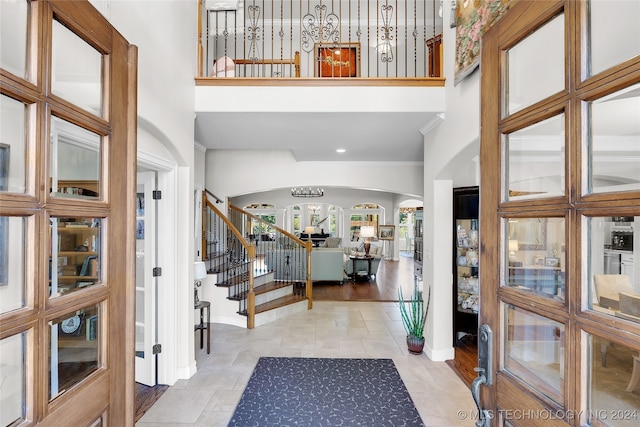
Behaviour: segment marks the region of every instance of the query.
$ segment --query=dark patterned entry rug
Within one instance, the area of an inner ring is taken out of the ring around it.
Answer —
[[[392,360],[388,359],[293,358],[261,357],[256,366],[228,426],[315,426],[320,427],[341,426],[425,426]]]

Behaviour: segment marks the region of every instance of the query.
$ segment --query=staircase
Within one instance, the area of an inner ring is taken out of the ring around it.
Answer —
[[[290,264],[289,260],[290,256],[301,257],[310,258],[311,245],[249,213],[232,206],[229,210],[229,217],[225,216],[208,200],[206,190],[203,196],[203,259],[210,275],[215,275],[214,283],[217,288],[227,288],[227,300],[238,303],[237,315],[246,317],[246,324],[249,329],[312,307],[310,272],[306,267],[310,262]],[[265,253],[257,254],[256,242],[269,243],[260,245],[262,250],[270,251],[272,255],[277,251],[287,252],[286,263],[272,260],[284,258],[275,256],[265,257]],[[276,280],[276,271],[287,271],[288,280],[280,278]],[[266,233],[248,233],[256,230],[268,230],[269,241],[265,239]]]

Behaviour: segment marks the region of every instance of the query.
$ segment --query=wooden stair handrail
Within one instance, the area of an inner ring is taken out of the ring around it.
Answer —
[[[248,212],[234,205],[230,205],[229,208],[230,209],[247,216],[261,223],[266,224],[275,229],[279,232],[285,235],[307,249],[307,253],[312,251],[312,242],[305,240],[301,239],[289,232],[275,225],[268,222],[263,219]]]
[[[237,212],[256,220],[257,221],[268,225],[297,243],[304,247],[306,252],[307,278],[305,282],[305,293],[308,304],[308,309],[312,309],[313,305],[313,288],[311,278],[311,271],[312,267],[311,262],[311,254],[313,246],[312,242],[309,240],[302,240],[293,234],[250,213],[240,208],[233,205],[229,205],[229,209]]]
[[[210,208],[224,223],[240,243],[246,251],[249,263],[248,278],[248,290],[246,298],[247,302],[247,328],[252,330],[255,326],[255,306],[254,277],[256,253],[256,246],[250,242],[247,242],[239,231],[229,220],[226,215],[225,215],[208,200],[206,189],[203,193],[203,219],[206,207]]]
[[[236,238],[240,241],[243,246],[247,251],[249,258],[251,259],[255,258],[256,254],[256,247],[245,239],[240,232],[229,220],[223,213],[210,202],[205,193],[203,196],[204,201],[203,206],[209,207],[212,210],[218,215],[232,232]]]

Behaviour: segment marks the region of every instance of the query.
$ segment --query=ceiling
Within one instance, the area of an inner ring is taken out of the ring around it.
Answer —
[[[435,119],[436,113],[387,113],[344,113],[281,113],[257,112],[253,113],[237,112],[206,112],[196,114],[195,131],[195,140],[208,149],[291,150],[297,161],[349,161],[422,162],[424,154],[424,138],[420,130]],[[338,148],[346,149],[344,153],[335,153]]]

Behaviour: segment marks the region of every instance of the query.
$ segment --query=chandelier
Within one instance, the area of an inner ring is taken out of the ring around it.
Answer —
[[[294,197],[323,197],[324,193],[324,190],[320,188],[313,188],[309,187],[307,188],[304,187],[300,188],[291,188],[291,195]]]

